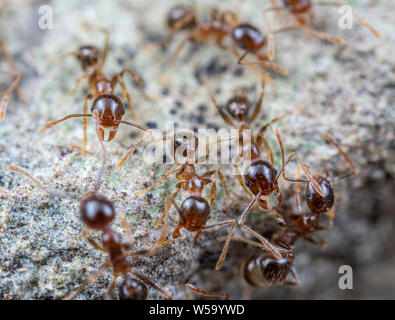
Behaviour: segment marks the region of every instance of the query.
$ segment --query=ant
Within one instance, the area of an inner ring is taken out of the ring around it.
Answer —
[[[84,98],[83,109],[83,114],[74,114],[60,120],[47,124],[41,131],[42,133],[54,125],[67,119],[73,117],[84,117],[84,139],[82,151],[83,155],[86,151],[87,135],[88,114],[88,102],[93,99],[91,111],[98,109],[102,115],[101,124],[103,128],[110,129],[109,136],[107,141],[111,141],[115,137],[119,123],[123,123],[134,126],[145,131],[148,129],[140,125],[128,123],[120,121],[125,112],[123,104],[118,96],[114,92],[118,83],[121,86],[124,98],[127,102],[127,106],[130,112],[135,118],[139,118],[133,110],[130,95],[122,78],[125,73],[129,73],[139,85],[145,97],[150,99],[145,92],[141,78],[130,69],[124,68],[121,72],[116,74],[110,79],[103,75],[102,70],[109,48],[110,36],[108,30],[101,30],[105,33],[106,39],[103,52],[100,55],[100,50],[93,46],[83,46],[77,51],[70,52],[65,55],[75,55],[81,63],[82,68],[85,72],[81,77],[77,79],[74,89],[68,95],[75,93],[79,83],[88,78],[89,82],[89,94]],[[104,139],[104,130],[101,137]]]
[[[145,193],[164,180],[175,174],[177,180],[175,192],[166,198],[165,209],[155,226],[156,230],[164,220],[162,233],[158,241],[157,246],[161,246],[165,240],[169,224],[169,212],[173,205],[179,214],[179,221],[178,225],[172,234],[173,239],[180,237],[180,231],[183,227],[188,231],[197,233],[192,241],[197,241],[202,231],[231,224],[231,229],[227,238],[227,244],[230,240],[230,237],[236,224],[234,219],[227,220],[207,226],[206,224],[210,216],[210,209],[214,201],[216,193],[216,181],[210,178],[216,173],[224,187],[224,189],[227,197],[232,201],[239,202],[232,198],[227,188],[223,174],[218,170],[212,170],[200,175],[196,173],[193,156],[195,155],[198,147],[198,141],[196,136],[189,131],[179,131],[173,136],[163,137],[163,140],[173,140],[172,150],[177,166],[177,167],[167,173],[145,189],[136,193],[138,195]],[[175,200],[178,194],[182,189],[191,195],[184,200],[180,207],[176,204]],[[203,198],[202,194],[204,187],[209,184],[212,185],[210,198],[210,202]],[[226,257],[227,252],[224,248],[215,268],[220,269]],[[180,154],[179,150],[183,151],[182,156],[187,158],[184,164],[180,163],[176,155]],[[208,154],[205,156],[207,160]]]
[[[271,30],[268,17],[267,16],[268,12],[286,11],[294,17],[297,24],[293,26],[286,27],[282,29],[284,31],[296,29],[301,29],[305,32],[322,39],[339,45],[343,45],[344,41],[338,38],[316,30],[311,27],[311,25],[314,19],[314,8],[312,0],[283,0],[283,6],[274,6],[263,10],[266,25],[269,31],[268,41],[269,45],[269,58],[271,61],[274,57],[274,36]],[[368,23],[357,16],[351,11],[353,19],[355,19],[358,23],[366,28],[377,38],[381,40],[382,38],[380,34],[371,26]],[[314,6],[340,7],[345,5],[341,3],[336,2],[315,1]]]
[[[335,196],[332,185],[336,182],[350,177],[356,174],[357,170],[354,164],[350,158],[333,137],[327,133],[321,133],[327,142],[335,146],[349,167],[349,171],[339,176],[331,176],[324,165],[325,176],[316,174],[312,176],[314,181],[318,183],[320,188],[324,194],[317,192],[317,187],[308,181],[305,194],[306,201],[310,212],[306,213],[302,213],[300,194],[300,190],[299,185],[297,191],[297,206],[299,214],[292,217],[294,226],[285,231],[283,235],[278,238],[292,245],[301,235],[304,239],[324,247],[325,243],[321,241],[318,242],[309,236],[313,231],[328,230],[333,223],[335,212],[334,202],[335,200]],[[328,226],[323,227],[319,225],[319,219],[322,214],[326,214],[329,220]],[[296,154],[296,158],[302,168],[306,167]],[[284,147],[280,139],[280,147],[283,153]],[[282,172],[285,176],[285,167]],[[275,135],[279,134],[277,131]]]
[[[235,12],[228,10],[224,11],[214,8],[211,11],[211,19],[207,22],[198,22],[196,18],[196,9],[189,7],[182,9],[176,7],[169,12],[168,24],[173,33],[179,30],[188,30],[189,34],[180,42],[173,55],[169,63],[169,70],[187,42],[192,41],[201,43],[206,42],[213,37],[217,46],[224,50],[229,51],[238,57],[237,64],[250,65],[260,65],[266,68],[269,68],[283,75],[287,74],[286,70],[276,64],[269,62],[265,55],[261,54],[261,49],[265,46],[267,41],[266,36],[261,33],[258,29],[249,24],[240,24],[239,20]],[[238,46],[244,49],[245,53],[240,56],[235,48],[224,46],[223,40],[230,35],[233,42]],[[260,60],[256,62],[244,61],[246,57],[249,53],[253,54]],[[272,79],[263,72],[263,78],[270,80]]]
[[[165,298],[171,299],[171,297],[148,278],[141,274],[132,270],[126,259],[128,256],[137,256],[151,254],[155,253],[160,247],[149,250],[142,250],[125,254],[123,250],[128,249],[130,245],[122,243],[120,235],[112,229],[111,224],[115,217],[115,211],[113,203],[99,192],[103,175],[105,171],[107,155],[103,142],[100,138],[99,116],[97,111],[94,112],[97,133],[102,149],[103,161],[93,191],[86,193],[81,197],[75,194],[54,191],[44,186],[27,172],[18,167],[12,166],[7,167],[11,171],[16,172],[26,176],[32,180],[42,191],[53,197],[79,199],[80,207],[80,218],[88,229],[99,230],[102,232],[102,247],[92,239],[86,236],[85,228],[82,234],[94,248],[109,255],[109,259],[100,270],[90,277],[73,293],[65,298],[68,300],[73,299],[85,287],[100,276],[100,275],[112,265],[114,278],[109,288],[109,295],[113,297],[113,292],[115,287],[117,278],[121,275],[125,278],[119,290],[120,299],[145,299],[147,295],[147,288],[145,284],[149,285],[163,294]],[[130,276],[130,274],[139,279],[138,281]],[[125,224],[122,218],[123,225]]]
[[[6,92],[1,102],[0,109],[0,121],[4,119],[6,114],[7,107],[10,96],[14,90],[16,91],[19,97],[19,98],[23,100],[23,97],[21,92],[18,87],[19,84],[21,79],[21,73],[17,71],[16,71],[12,57],[8,52],[4,43],[0,41],[0,51],[2,55],[5,59],[8,65],[9,72],[14,76],[14,79],[9,87]]]

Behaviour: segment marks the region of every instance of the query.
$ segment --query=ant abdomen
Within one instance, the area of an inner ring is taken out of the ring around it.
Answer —
[[[287,277],[291,270],[293,258],[293,254],[290,253],[283,257],[279,259],[273,258],[271,254],[267,253],[268,254],[263,254],[258,256],[254,256],[248,259],[243,263],[241,267],[241,271],[242,275],[247,282],[251,285],[255,287],[262,287],[269,286],[273,284],[278,284],[284,281]]]
[[[168,26],[172,29],[181,30],[191,29],[195,27],[196,25],[196,18],[194,10],[190,7],[186,6],[177,6],[172,9],[171,10],[168,15],[167,22]]]
[[[110,224],[113,220],[115,216],[115,211],[112,202],[97,192],[90,192],[83,197],[80,201],[80,215],[82,220],[89,228],[101,230]]]
[[[122,300],[145,300],[147,297],[148,292],[147,288],[142,282],[132,278],[126,277],[128,278],[125,278],[121,285],[119,289],[119,298]]]
[[[275,190],[276,186],[276,182],[277,170],[268,162],[264,160],[255,160],[250,166],[247,170],[245,174],[245,183],[248,188],[255,194],[261,193],[263,195],[269,195]]]
[[[86,46],[82,46],[79,48],[77,57],[78,59],[81,63],[82,69],[86,72],[89,68],[94,67],[98,64],[100,56],[100,50],[97,48],[93,46],[88,45]]]
[[[262,47],[266,44],[267,38],[256,28],[249,24],[241,24],[233,29],[232,33],[232,37],[236,44],[242,48],[254,52],[258,51]]]
[[[323,197],[319,194],[315,188],[312,183],[308,183],[306,191],[306,195],[307,203],[312,212],[320,214],[320,213],[324,213],[329,211],[332,207],[334,202],[334,194],[331,185],[330,181],[325,178],[321,176],[315,175],[314,178],[317,182],[324,193]]]
[[[179,211],[179,227],[182,227],[192,232],[199,231],[203,228],[210,215],[210,207],[208,202],[204,198],[200,197],[191,196],[186,199],[182,204]],[[176,238],[179,236],[179,232],[176,230],[172,237]]]

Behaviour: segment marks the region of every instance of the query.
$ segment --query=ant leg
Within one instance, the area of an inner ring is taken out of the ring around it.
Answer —
[[[139,140],[138,143],[137,143],[131,147],[127,153],[118,164],[117,163],[116,169],[119,170],[129,158],[134,152],[138,146],[139,146],[152,137],[152,133],[150,131],[146,136]]]
[[[108,30],[104,29],[100,30],[103,31],[105,35],[105,41],[103,50],[99,65],[98,70],[102,70],[101,69],[103,66],[107,57],[109,49],[110,38],[110,34],[109,34]]]
[[[260,112],[261,111],[261,107],[264,95],[265,93],[263,88],[262,91],[260,95],[259,99],[255,105],[254,111],[253,111],[252,115],[248,121],[248,124],[251,125],[254,121]]]
[[[61,96],[61,99],[65,99],[70,97],[71,96],[75,94],[78,89],[79,84],[83,81],[89,77],[90,77],[90,73],[85,73],[77,79],[73,88],[70,92],[65,94]]]
[[[71,118],[82,117],[92,117],[92,115],[90,114],[71,114],[67,116],[58,120],[51,122],[47,124],[43,127],[41,128],[40,133],[43,133],[52,127],[66,120]]]
[[[87,278],[80,287],[71,294],[67,296],[64,300],[71,300],[75,298],[84,288],[92,282],[99,278],[110,266],[110,262],[108,261],[107,261],[104,266],[92,275]]]
[[[269,158],[270,163],[273,165],[274,163],[274,159],[272,150],[269,144],[265,138],[264,139],[263,133],[258,133],[258,134],[256,138],[257,144],[259,148],[260,148],[263,143],[263,145]]]
[[[200,79],[207,91],[208,91],[210,98],[217,110],[220,115],[225,122],[235,128],[238,128],[234,123],[227,113],[225,113],[222,109],[217,103],[213,93],[210,86],[209,86],[208,82],[204,76],[201,76]]]
[[[374,28],[361,18],[354,14],[353,10],[352,9],[352,14],[354,19],[361,25],[366,28],[377,38],[381,40],[382,40],[382,37],[377,30],[374,29]],[[337,2],[332,2],[318,1],[314,4],[322,6],[339,7],[344,6],[345,4]]]
[[[8,103],[8,101],[12,92],[16,89],[21,79],[21,74],[19,73],[15,73],[15,78],[11,85],[7,90],[3,98],[0,108],[0,121],[4,119],[5,116]]]
[[[302,214],[302,210],[301,191],[300,184],[297,184],[296,187],[296,204],[299,216],[300,215]],[[300,169],[298,166],[297,171],[297,178],[300,178]]]
[[[47,188],[36,179],[32,176],[26,171],[18,167],[14,166],[8,166],[8,170],[12,171],[13,172],[19,173],[31,179],[36,186],[45,193],[49,194],[50,196],[62,198],[71,198],[78,199],[79,197],[78,195],[69,193],[62,192],[58,192]]]
[[[165,241],[167,233],[167,231],[169,227],[169,212],[172,206],[174,206],[178,212],[179,208],[172,197],[170,197],[166,199],[166,208],[157,224],[156,223],[155,228],[159,227],[160,223],[164,220],[165,220],[164,226],[163,226],[161,234],[157,242],[156,247],[159,248],[163,246],[166,241]],[[177,227],[176,231],[173,232],[173,238],[177,238],[179,234],[178,231],[181,227],[180,223],[178,227]],[[175,192],[175,196],[179,193],[177,192],[176,194]]]
[[[83,120],[83,136],[84,134],[83,143],[82,153],[83,155],[86,153],[87,137],[87,132],[88,118],[84,117]],[[83,114],[88,114],[88,101],[94,97],[90,94],[89,94],[85,97],[83,105]]]
[[[144,282],[148,285],[160,292],[167,300],[171,300],[172,298],[172,296],[171,295],[167,293],[157,285],[148,278],[145,276],[139,273],[134,271],[130,271],[131,275],[132,274]]]
[[[202,177],[203,179],[208,178],[215,174],[217,174],[222,184],[223,184],[226,195],[230,200],[236,202],[236,203],[240,203],[239,201],[235,199],[231,196],[227,187],[226,182],[222,173],[218,170],[211,170],[213,171],[209,171],[202,175]]]
[[[117,74],[115,75],[114,75],[111,81],[112,83],[112,85],[115,89],[116,84],[119,83],[122,89],[123,95],[124,95],[124,99],[126,99],[128,104],[128,108],[133,117],[137,119],[141,119],[134,111],[132,105],[132,103],[130,95],[122,78],[120,75],[121,74]]]
[[[357,174],[357,169],[350,157],[347,154],[340,146],[336,140],[330,135],[327,133],[322,133],[323,137],[330,143],[334,145],[345,160],[348,165],[349,166],[351,171],[339,177],[336,177],[335,180],[340,180],[353,176],[353,175]]]
[[[211,297],[224,297],[224,300],[229,300],[229,295],[225,293],[217,293],[204,290],[193,285],[189,283],[185,284],[185,286],[191,291],[204,296]]]
[[[114,279],[112,280],[108,290],[107,293],[107,294],[112,300],[114,297],[114,291],[116,283],[117,278],[119,277],[118,275],[114,275]]]
[[[152,184],[147,188],[135,193],[135,195],[139,195],[144,193],[148,191],[154,187],[154,186],[158,184],[162,181],[170,177],[171,176],[176,174],[181,171],[184,167],[185,166],[180,166],[173,170],[172,170],[163,176]]]
[[[297,154],[293,153],[290,155],[286,163],[286,165],[284,160],[285,158],[284,146],[282,140],[279,130],[275,127],[273,127],[273,130],[276,136],[280,146],[282,157],[282,167],[276,178],[280,176],[281,172],[282,173],[284,180],[292,182],[308,182],[312,183],[317,192],[323,197],[324,193],[322,189],[318,183],[311,174],[309,168],[303,164]],[[301,179],[289,178],[285,176],[285,168],[286,166],[293,157],[295,157],[298,163],[304,172],[305,175],[307,179]]]
[[[142,78],[130,69],[128,68],[124,68],[119,74],[122,78],[125,72],[129,74],[139,86],[142,93],[146,100],[147,99],[149,101],[153,101],[152,97],[151,97],[146,93],[142,79]]]
[[[16,70],[14,63],[12,55],[10,54],[9,53],[6,46],[3,41],[2,43],[0,40],[0,50],[2,54],[5,58],[8,66],[8,68],[12,74],[16,75],[18,74],[22,75]],[[22,93],[18,86],[16,86],[15,90],[20,100],[24,101],[24,98]]]
[[[327,41],[340,45],[344,45],[344,41],[338,38],[317,30],[316,30],[309,26],[305,25],[301,25],[300,28],[304,31],[314,36]]]
[[[174,201],[181,189],[181,183],[177,183],[176,188],[176,190],[171,196],[166,199],[166,207],[164,212],[163,210],[161,217],[155,225],[154,228],[157,229],[158,229],[160,225],[163,221],[164,219],[171,207],[171,204],[170,199],[172,199]]]
[[[243,55],[238,58],[238,62],[237,63],[241,65],[260,65],[266,68],[267,68],[271,69],[284,76],[288,74],[288,71],[285,69],[276,64],[272,63],[268,61],[262,56],[259,55],[257,56],[259,61],[245,61],[245,59],[250,52],[251,51],[246,51]]]
[[[253,196],[251,192],[246,186],[242,178],[242,176],[240,172],[237,164],[235,164],[233,165],[236,172],[236,176],[239,183],[245,192],[250,195],[250,198],[254,197]]]
[[[230,219],[232,220],[226,220],[222,222],[212,225],[204,227],[204,230],[211,229],[217,227],[225,226],[231,223],[231,227],[225,241],[225,243],[223,247],[222,252],[217,262],[216,266],[216,270],[220,270],[226,258],[226,257],[228,250],[229,244],[231,240],[236,224],[236,220],[234,219]]]

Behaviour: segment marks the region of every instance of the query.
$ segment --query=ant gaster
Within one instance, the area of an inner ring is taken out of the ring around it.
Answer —
[[[147,295],[147,285],[151,286],[163,294],[168,300],[172,297],[166,293],[153,282],[145,276],[132,270],[126,258],[129,256],[137,256],[151,254],[155,253],[159,248],[157,247],[150,250],[142,250],[125,254],[124,250],[130,247],[130,245],[122,243],[121,237],[116,231],[112,229],[111,224],[115,217],[115,210],[112,202],[98,192],[106,166],[106,151],[103,142],[100,137],[99,117],[96,110],[94,114],[96,121],[96,128],[102,149],[103,160],[101,168],[93,191],[87,193],[81,197],[75,194],[54,191],[45,187],[37,180],[28,173],[19,167],[11,166],[7,169],[28,176],[42,191],[54,197],[79,199],[80,205],[80,218],[88,229],[99,230],[102,232],[102,246],[90,238],[86,236],[84,230],[83,234],[94,248],[103,252],[109,255],[109,259],[100,270],[90,277],[73,293],[66,298],[67,300],[72,299],[86,286],[100,276],[100,275],[112,265],[114,278],[109,288],[109,294],[112,298],[117,278],[122,275],[124,279],[119,291],[120,298],[125,299],[145,299]],[[140,280],[132,278],[131,275],[132,275]]]

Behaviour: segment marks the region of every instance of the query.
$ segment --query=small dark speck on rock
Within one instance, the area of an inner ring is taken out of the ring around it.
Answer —
[[[213,129],[217,131],[219,130],[217,129],[219,129],[217,125],[213,123],[207,123],[207,128],[209,129]]]
[[[171,115],[175,115],[177,112],[177,110],[173,109],[171,109],[170,112]]]
[[[128,46],[124,49],[126,53],[126,55],[130,58],[131,58],[135,57],[136,53],[136,50],[133,48],[129,46]]]
[[[158,127],[156,122],[152,121],[147,121],[146,124],[147,127],[151,129],[156,129]]]
[[[177,100],[176,102],[175,100],[175,103],[178,108],[182,108],[183,107],[183,103],[181,101]]]
[[[162,88],[162,92],[161,90],[162,95],[167,96],[169,95],[169,89],[166,87]]]
[[[233,76],[239,77],[243,75],[243,68],[240,67],[236,69],[233,74],[235,75]]]
[[[203,104],[200,104],[197,108],[199,111],[200,112],[202,113],[207,111],[207,106]]]

